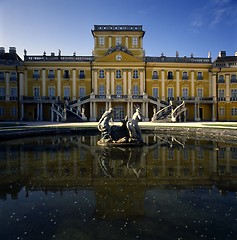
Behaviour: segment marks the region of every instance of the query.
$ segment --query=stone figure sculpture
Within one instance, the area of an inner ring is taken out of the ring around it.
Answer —
[[[101,133],[101,139],[96,143],[99,145],[116,145],[114,144],[121,145],[142,145],[144,144],[142,136],[142,133],[138,124],[138,122],[142,120],[143,118],[142,114],[139,107],[137,107],[135,113],[134,113],[131,121],[128,121],[128,117],[126,115],[125,119],[121,120],[122,124],[121,126],[110,126],[110,121],[112,121],[112,117],[113,109],[111,108],[103,114],[101,118],[98,123],[98,129]]]

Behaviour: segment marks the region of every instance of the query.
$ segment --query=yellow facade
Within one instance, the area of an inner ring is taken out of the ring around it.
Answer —
[[[77,56],[74,52],[73,56],[62,56],[60,49],[57,55],[53,53],[35,56],[29,55],[25,52],[23,61],[19,58],[14,48],[10,48],[9,53],[6,53],[4,48],[0,48],[0,120],[47,121],[61,121],[70,120],[70,112],[64,115],[65,105],[73,111],[78,113],[85,112],[86,119],[90,121],[97,121],[103,112],[110,107],[115,108],[115,121],[127,116],[131,119],[135,106],[140,106],[146,121],[150,121],[153,115],[154,109],[159,110],[166,106],[170,100],[177,106],[184,100],[187,114],[177,120],[200,121],[237,121],[237,56],[226,56],[225,52],[221,52],[216,60],[212,61],[211,56],[206,58],[182,57],[177,53],[175,57],[167,57],[163,55],[156,57],[145,56],[145,52],[143,48],[143,39],[145,32],[141,25],[95,25],[92,34],[94,41],[94,47],[92,56]],[[76,120],[71,117],[71,121]]]

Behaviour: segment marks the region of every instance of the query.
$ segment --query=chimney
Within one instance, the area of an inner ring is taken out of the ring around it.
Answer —
[[[218,57],[223,58],[221,57],[226,57],[226,51],[220,51]]]
[[[4,47],[0,47],[0,55],[6,54],[5,53],[5,48]]]
[[[16,54],[16,48],[14,47],[9,47],[9,53]]]

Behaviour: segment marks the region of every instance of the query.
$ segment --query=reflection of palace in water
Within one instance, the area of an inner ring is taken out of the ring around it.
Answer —
[[[47,191],[60,191],[69,190],[90,189],[95,191],[97,200],[102,211],[113,205],[128,201],[128,205],[129,211],[134,211],[131,207],[131,201],[143,204],[145,191],[154,188],[170,188],[174,187],[178,189],[199,186],[210,188],[217,182],[217,188],[221,191],[236,190],[237,170],[237,146],[229,143],[220,143],[204,140],[181,139],[165,136],[144,135],[144,140],[148,146],[139,148],[101,147],[96,145],[99,136],[58,136],[10,141],[0,144],[0,197],[5,200],[10,193],[11,198],[17,198],[21,189],[25,187],[26,197],[29,191],[44,190],[47,194]],[[134,208],[142,210],[142,206],[134,206]],[[112,201],[115,197],[118,201]],[[118,205],[115,209],[119,209]]]

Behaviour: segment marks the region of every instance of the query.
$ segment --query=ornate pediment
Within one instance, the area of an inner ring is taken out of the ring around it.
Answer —
[[[110,54],[116,51],[121,51],[126,53],[132,56],[134,55],[129,51],[128,51],[127,47],[123,46],[119,44],[114,47],[108,48],[110,49],[106,52],[105,56]]]

